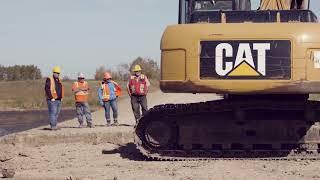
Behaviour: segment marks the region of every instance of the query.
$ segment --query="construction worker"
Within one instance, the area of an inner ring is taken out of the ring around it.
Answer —
[[[100,85],[99,89],[98,87],[98,92],[100,104],[105,110],[105,116],[107,123],[106,125],[109,126],[111,121],[110,118],[110,106],[111,108],[113,113],[113,117],[114,123],[113,122],[112,126],[118,126],[118,113],[117,98],[121,96],[122,91],[120,86],[114,81],[113,82],[112,77],[110,73],[109,72],[105,72],[104,74],[104,78]]]
[[[87,81],[85,81],[85,75],[82,73],[78,73],[78,81],[74,82],[73,87],[72,85],[72,90],[74,94],[75,98],[75,102],[77,115],[79,123],[79,128],[83,128],[84,127],[83,122],[83,116],[87,117],[86,118],[87,123],[87,127],[91,128],[95,127],[94,126],[92,122],[92,118],[89,105],[88,102],[89,90],[89,86]]]
[[[144,115],[148,109],[147,106],[147,97],[148,89],[150,85],[150,83],[146,75],[142,74],[141,73],[142,70],[140,65],[135,65],[132,70],[133,71],[133,75],[131,75],[129,80],[127,84],[127,87],[128,93],[131,98],[131,103],[133,112],[136,122],[140,119],[141,115],[140,108],[141,105],[142,111],[142,115]]]
[[[59,77],[61,72],[61,71],[60,67],[54,67],[52,72],[54,74],[46,79],[45,88],[45,95],[46,93],[48,107],[50,124],[51,130],[57,130],[57,121],[60,111],[61,107],[61,103],[64,96],[64,88],[62,84],[61,78]]]

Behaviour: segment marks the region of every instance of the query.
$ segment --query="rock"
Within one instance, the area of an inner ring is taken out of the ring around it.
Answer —
[[[14,153],[11,151],[12,152],[4,150],[2,151],[0,151],[0,162],[3,162],[8,161],[14,158]]]
[[[294,161],[299,162],[301,162],[301,159],[294,159]]]
[[[2,145],[4,146],[0,146],[0,162],[4,162],[8,161],[12,159],[16,156],[16,152],[15,154],[16,147],[15,147],[11,145]]]
[[[20,152],[18,155],[22,157],[29,157],[29,155],[25,152]]]
[[[315,175],[311,177],[314,179],[320,179],[320,176],[319,175]]]
[[[2,174],[4,178],[13,178],[15,174],[15,173],[14,169],[2,169]]]

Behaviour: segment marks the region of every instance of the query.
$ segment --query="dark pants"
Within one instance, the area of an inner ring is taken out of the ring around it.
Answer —
[[[89,104],[86,102],[76,102],[76,109],[78,120],[80,124],[83,124],[83,116],[85,116],[87,121],[88,126],[89,125],[92,124],[92,120],[90,108],[89,109]]]
[[[142,115],[144,115],[148,109],[147,104],[147,98],[144,94],[144,96],[140,96],[132,95],[131,98],[131,103],[134,116],[135,116],[136,122],[140,119],[141,115],[140,108],[141,105],[142,111]]]

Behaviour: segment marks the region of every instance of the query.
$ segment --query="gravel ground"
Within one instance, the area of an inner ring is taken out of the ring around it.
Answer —
[[[262,161],[246,160],[224,161],[209,161],[159,162],[147,161],[138,153],[133,144],[129,144],[120,147],[116,145],[105,143],[96,145],[92,145],[81,143],[73,144],[60,144],[49,146],[45,146],[30,148],[15,149],[13,158],[1,164],[9,164],[16,169],[16,174],[15,179],[109,179],[113,180],[116,179],[121,180],[134,179],[138,180],[151,179],[160,180],[164,179],[185,180],[207,180],[211,179],[226,180],[245,180],[252,179],[267,180],[274,179],[281,180],[286,179],[290,180],[313,179],[319,179],[320,162],[316,161]]]
[[[138,153],[134,144],[130,142],[124,143],[121,145],[97,141],[91,142],[87,140],[82,142],[78,140],[74,142],[63,143],[63,141],[53,141],[51,138],[51,144],[37,144],[35,143],[29,146],[25,143],[10,145],[10,141],[2,141],[7,143],[6,145],[0,144],[0,169],[12,168],[16,170],[15,179],[42,179],[57,179],[72,180],[76,179],[121,180],[134,179],[138,180],[151,179],[160,180],[164,179],[183,180],[249,180],[283,180],[320,179],[320,161],[264,161],[260,160],[208,161],[157,162],[155,161],[147,161]],[[99,111],[93,114],[94,120],[98,127],[94,129],[85,129],[71,128],[77,126],[77,121],[74,119],[60,124],[60,126],[70,127],[56,132],[44,131],[43,127],[15,134],[16,137],[22,136],[36,138],[42,137],[45,135],[60,138],[66,138],[70,135],[77,134],[80,138],[96,131],[99,132],[112,133],[132,131],[134,122],[128,98],[119,102],[120,114],[119,122],[127,126],[119,127],[103,127],[104,122],[103,111]],[[195,102],[199,101],[217,99],[217,97],[212,95],[167,94],[165,95],[160,92],[156,92],[149,95],[149,106],[165,103],[172,103]]]

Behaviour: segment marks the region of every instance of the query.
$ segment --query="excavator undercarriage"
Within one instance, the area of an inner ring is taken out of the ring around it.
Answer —
[[[149,111],[146,115],[141,118],[136,129],[136,141],[138,147],[145,156],[159,160],[182,160],[231,158],[232,159],[250,158],[267,159],[320,159],[320,124],[317,118],[320,114],[320,102],[314,101],[308,101],[305,95],[274,95],[272,96],[232,96],[225,99],[200,103],[186,104],[169,104],[156,106]]]

